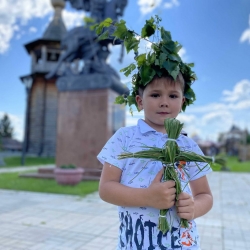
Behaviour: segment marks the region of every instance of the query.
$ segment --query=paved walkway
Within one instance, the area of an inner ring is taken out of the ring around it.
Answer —
[[[118,220],[115,206],[106,203],[101,200],[96,192],[84,198],[76,196],[0,190],[0,249],[3,250],[107,250],[114,250],[116,245],[117,225]],[[241,174],[222,172],[220,173],[213,173],[208,176],[214,197],[214,205],[212,210],[202,218],[196,219],[201,236],[201,242],[202,250],[250,250],[250,174]]]
[[[21,167],[23,166],[17,167],[7,167],[9,168],[4,167],[0,167],[0,175],[1,173],[16,172],[20,172],[31,171],[38,170],[40,168],[52,168],[56,166],[53,164],[49,165],[49,164],[46,165],[33,166],[27,167]]]

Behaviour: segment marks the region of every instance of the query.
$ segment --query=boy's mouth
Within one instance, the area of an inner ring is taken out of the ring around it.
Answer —
[[[171,113],[165,112],[157,112],[157,114],[163,115],[167,115]]]

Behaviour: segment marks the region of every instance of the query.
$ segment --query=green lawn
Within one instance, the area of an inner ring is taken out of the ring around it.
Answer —
[[[250,172],[250,161],[244,162],[239,162],[237,158],[238,157],[226,157],[227,159],[227,167],[231,170],[229,171],[238,172]],[[55,164],[55,158],[32,157],[27,157],[25,161],[25,166],[34,166],[50,164]],[[14,167],[21,166],[21,157],[12,157],[8,158],[5,158],[4,160],[6,164],[4,167]],[[215,166],[215,171],[219,170],[218,166]]]
[[[227,162],[227,167],[231,170],[229,171],[236,172],[250,172],[250,161],[243,162],[239,162],[237,158],[238,157],[228,157]]]
[[[238,158],[236,157],[226,157],[226,169],[227,171],[236,172],[250,172],[250,161],[242,162],[238,161]],[[214,164],[212,167],[214,171],[222,171],[224,170],[221,170],[221,166]]]
[[[67,194],[83,196],[96,191],[98,190],[99,181],[83,181],[78,184],[74,186],[71,186],[59,185],[55,180],[51,179],[46,179],[30,178],[20,177],[19,178],[18,173],[2,173],[4,174],[0,174],[0,189],[6,189],[17,190],[37,192],[51,193],[62,194]]]
[[[4,173],[0,175],[0,189],[5,189],[18,190],[29,191],[50,193],[65,194],[69,194],[83,196],[98,190],[99,181],[81,181],[78,185],[74,186],[65,186],[57,184],[56,180],[47,179],[29,178],[19,177],[17,173]],[[231,172],[250,172],[250,161],[244,162],[239,162],[237,157],[227,157],[227,168],[229,168]],[[55,159],[52,158],[27,157],[25,166],[43,165],[55,163]],[[11,158],[6,158],[5,160],[7,167],[11,167],[20,166],[20,157],[13,157]],[[219,168],[215,166],[215,171],[218,171]]]
[[[25,162],[25,166],[33,166],[42,165],[51,164],[55,164],[55,158],[51,158],[35,157],[26,157]],[[21,166],[21,157],[11,157],[7,158],[4,158],[4,161],[6,165],[3,167],[14,167]]]

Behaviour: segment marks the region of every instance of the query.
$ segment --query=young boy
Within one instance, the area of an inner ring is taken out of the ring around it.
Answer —
[[[117,249],[131,249],[135,250],[150,249],[158,249],[163,250],[177,249],[196,250],[200,249],[199,237],[194,219],[203,215],[209,211],[212,207],[213,199],[206,176],[211,170],[209,166],[201,171],[198,169],[204,167],[205,163],[181,162],[176,162],[176,170],[180,179],[183,191],[179,196],[178,202],[175,202],[175,196],[176,190],[174,181],[161,182],[163,170],[161,162],[144,159],[137,159],[131,158],[120,160],[117,159],[120,154],[126,151],[133,152],[141,151],[143,145],[158,147],[162,148],[168,139],[164,126],[164,119],[177,117],[185,101],[184,92],[185,83],[180,72],[175,82],[171,76],[164,76],[160,78],[156,76],[144,88],[140,87],[135,99],[139,110],[144,110],[144,120],[139,120],[137,126],[127,127],[120,128],[110,139],[106,144],[98,156],[98,158],[103,164],[103,169],[100,181],[99,191],[100,197],[105,201],[117,205],[118,207],[120,221],[119,232],[119,241]],[[183,150],[192,151],[201,155],[202,153],[197,144],[191,139],[181,134],[177,140],[178,146]],[[164,234],[157,228],[160,209],[168,209],[167,218],[171,229]],[[183,228],[180,224],[180,217],[189,220],[189,228]],[[182,163],[182,168],[178,167]]]

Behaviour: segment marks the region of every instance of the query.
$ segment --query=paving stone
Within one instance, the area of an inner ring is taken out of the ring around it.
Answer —
[[[0,190],[0,249],[9,250],[110,250],[115,250],[117,242],[118,222],[117,208],[110,204],[103,202],[99,197],[98,193],[94,193],[83,198],[78,196],[25,192],[6,190]],[[214,204],[212,209],[204,216],[196,220],[201,239],[201,250],[243,250],[250,249],[250,193],[243,190],[250,190],[250,174],[223,172],[216,172],[208,175],[208,178],[214,198]]]

